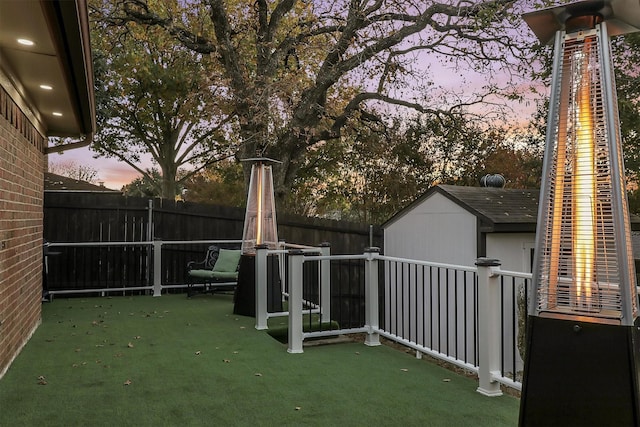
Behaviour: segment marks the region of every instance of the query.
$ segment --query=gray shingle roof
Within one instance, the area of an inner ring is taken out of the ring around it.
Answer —
[[[45,191],[64,191],[87,192],[117,192],[119,191],[107,188],[102,185],[97,185],[87,182],[47,172],[45,172],[44,181],[44,187]]]
[[[539,189],[517,189],[444,185],[436,185],[407,207],[395,215],[382,226],[384,227],[397,220],[418,204],[437,192],[448,198],[477,217],[480,222],[480,232],[535,232],[537,220]],[[632,230],[640,229],[640,217],[631,214]]]
[[[537,219],[539,190],[531,189],[514,189],[483,187],[474,187],[447,185],[438,185],[435,189],[481,219],[483,227],[489,227],[491,231],[535,231]]]

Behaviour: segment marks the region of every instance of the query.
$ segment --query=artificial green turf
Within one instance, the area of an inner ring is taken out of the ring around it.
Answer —
[[[360,425],[481,426],[517,425],[519,400],[508,396],[489,398],[476,393],[477,382],[386,346],[368,347],[358,342],[305,348],[304,354],[288,354],[285,347],[265,332],[255,330],[253,318],[233,315],[231,296],[214,295],[188,299],[182,295],[166,295],[161,297],[136,297],[57,299],[43,306],[43,323],[0,382],[0,426],[98,426],[102,425],[171,426],[204,425],[290,426]],[[47,384],[39,384],[41,375]]]

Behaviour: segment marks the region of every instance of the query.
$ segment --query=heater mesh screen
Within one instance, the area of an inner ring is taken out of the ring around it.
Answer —
[[[255,253],[255,246],[259,244],[266,244],[271,249],[275,249],[278,243],[276,213],[275,208],[272,170],[271,166],[260,164],[255,164],[252,167],[245,217],[242,248],[242,253],[249,254]]]
[[[618,318],[622,317],[622,287],[627,276],[621,270],[619,256],[627,257],[630,252],[630,241],[618,242],[616,238],[619,226],[614,210],[617,206],[627,210],[626,205],[616,204],[616,195],[612,180],[625,178],[612,175],[612,162],[622,162],[619,137],[611,141],[608,126],[618,126],[618,123],[609,123],[603,86],[614,82],[603,82],[602,57],[596,33],[583,37],[565,38],[560,68],[556,70],[556,99],[552,99],[558,113],[551,123],[553,157],[546,174],[548,192],[540,197],[543,205],[542,237],[539,241],[537,288],[537,310]],[[614,151],[611,144],[619,144]],[[635,313],[635,289],[633,307]]]

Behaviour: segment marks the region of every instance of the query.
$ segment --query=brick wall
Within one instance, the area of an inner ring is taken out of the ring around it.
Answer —
[[[43,179],[44,157],[42,153],[44,140],[0,86],[0,379],[40,323],[41,310],[43,205]]]

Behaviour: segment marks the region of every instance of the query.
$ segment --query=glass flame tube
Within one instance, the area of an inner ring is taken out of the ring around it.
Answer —
[[[591,84],[589,72],[589,55],[591,40],[585,38],[583,50],[575,53],[576,66],[575,71],[577,75],[575,81],[577,85],[575,101],[577,105],[574,110],[577,116],[575,119],[576,133],[574,173],[573,180],[574,196],[573,200],[574,218],[573,244],[574,258],[575,302],[577,306],[588,305],[591,300],[595,249],[595,217],[596,181],[593,115],[591,103]]]
[[[256,239],[256,245],[262,244],[263,240],[263,235],[262,227],[264,219],[263,214],[264,191],[263,184],[263,178],[265,166],[261,163],[257,172],[257,206]]]
[[[278,242],[277,231],[277,225],[275,207],[272,166],[265,164],[266,162],[277,163],[276,160],[265,158],[253,158],[241,160],[256,162],[252,165],[251,172],[251,177],[247,197],[247,205],[244,225],[242,249],[243,254],[255,254],[255,245],[267,244],[270,249],[274,249]]]

